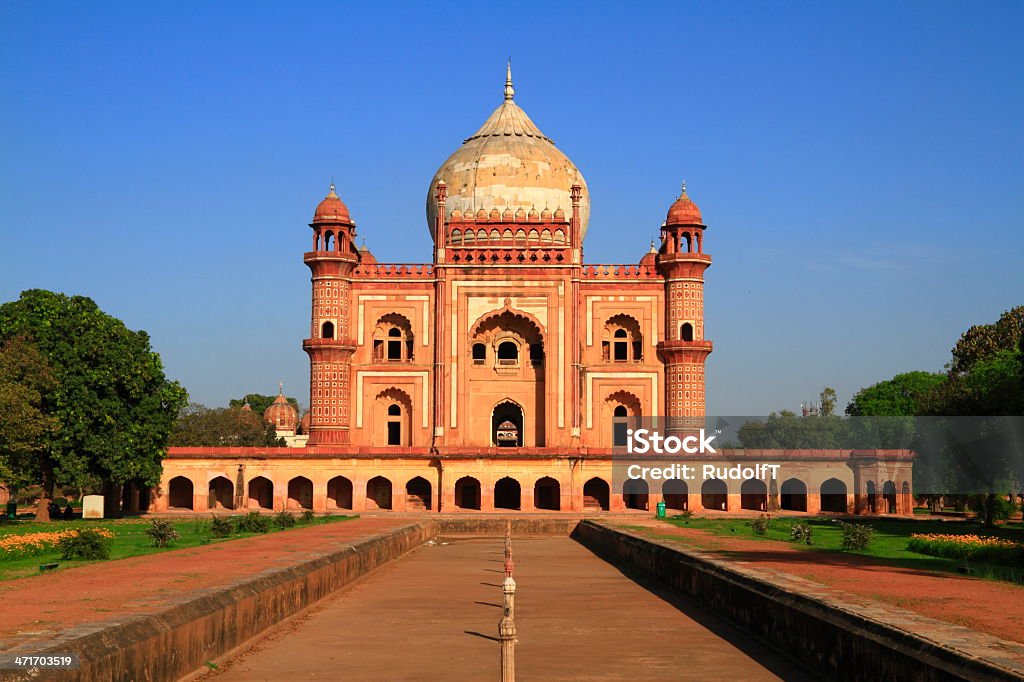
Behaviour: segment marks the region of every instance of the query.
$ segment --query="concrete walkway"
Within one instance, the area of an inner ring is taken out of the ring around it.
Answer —
[[[498,622],[501,616],[503,568],[503,538],[450,537],[421,548],[291,621],[205,677],[220,680],[468,680],[497,679],[499,668]],[[678,601],[668,602],[650,588],[637,584],[572,540],[562,537],[520,537],[514,539],[515,577],[517,581],[516,620],[518,629],[517,670],[519,680],[739,680],[802,679],[808,675],[716,618]]]

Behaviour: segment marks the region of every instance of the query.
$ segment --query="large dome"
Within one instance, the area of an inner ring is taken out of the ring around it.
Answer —
[[[585,235],[589,219],[589,193],[584,178],[576,167],[537,127],[513,99],[514,93],[509,66],[505,87],[505,101],[496,109],[475,134],[466,140],[438,169],[429,185],[426,204],[428,227],[432,235],[436,224],[437,208],[435,196],[437,182],[443,179],[447,186],[446,209],[448,213],[457,208],[464,213],[495,208],[503,212],[505,208],[543,211],[546,207],[552,212],[560,208],[568,215],[571,211],[570,189],[574,183],[582,187],[581,212],[581,238]]]

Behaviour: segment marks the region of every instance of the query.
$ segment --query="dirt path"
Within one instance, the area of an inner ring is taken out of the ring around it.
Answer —
[[[643,526],[648,533],[663,539],[677,539],[681,544],[703,550],[717,557],[758,568],[794,575],[846,592],[859,598],[872,600],[1016,642],[1024,642],[1024,588],[1007,583],[878,564],[872,558],[860,555],[801,550],[782,542],[719,536],[703,529],[683,528],[662,522],[640,518],[618,526]]]
[[[298,556],[324,551],[414,521],[408,517],[377,517],[342,521],[211,545],[88,565],[52,573],[0,582],[0,600],[3,616],[0,620],[0,651],[17,643],[49,638],[57,632],[74,626],[126,615],[133,616],[160,611],[171,598],[179,597],[182,592],[228,585],[245,576],[259,573],[267,569],[294,563]]]
[[[497,626],[502,613],[503,543],[502,538],[459,538],[443,538],[384,568],[290,622],[206,677],[218,682],[297,679],[320,680],[466,680],[497,679],[500,659]],[[516,671],[521,680],[745,680],[800,679],[807,674],[713,616],[681,602],[672,602],[631,580],[575,542],[565,537],[526,537],[514,539],[517,638]]]

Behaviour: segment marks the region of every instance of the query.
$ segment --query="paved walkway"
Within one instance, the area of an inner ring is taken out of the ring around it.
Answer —
[[[354,679],[363,680],[466,680],[497,679],[499,668],[498,622],[502,614],[503,538],[443,538],[386,567],[292,621],[207,676],[216,680]],[[517,581],[516,618],[518,631],[517,674],[521,680],[744,680],[799,679],[807,674],[716,618],[682,602],[668,600],[629,579],[573,541],[563,537],[523,537],[514,539],[515,576]]]

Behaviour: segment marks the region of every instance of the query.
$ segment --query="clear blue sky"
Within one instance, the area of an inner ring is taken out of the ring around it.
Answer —
[[[1024,301],[1024,2],[465,3],[199,3],[58,3],[33,1],[0,5],[0,302],[36,287],[92,296],[104,310],[150,333],[170,376],[183,382],[193,399],[213,406],[248,392],[274,393],[279,381],[307,404],[308,362],[300,347],[309,325],[309,280],[301,258],[311,239],[307,222],[333,176],[368,245],[382,261],[429,262],[431,251],[422,205],[432,173],[501,101],[505,58],[512,55],[517,101],[585,174],[594,208],[585,248],[588,262],[635,262],[646,249],[684,177],[709,226],[705,247],[715,258],[706,286],[707,334],[716,344],[708,365],[709,413],[759,414],[812,400],[826,383],[837,388],[842,406],[858,388],[911,369],[940,370],[960,332]]]

